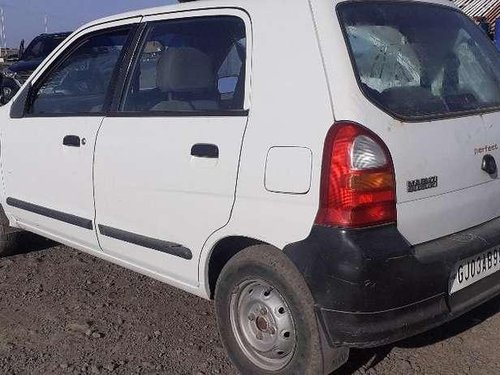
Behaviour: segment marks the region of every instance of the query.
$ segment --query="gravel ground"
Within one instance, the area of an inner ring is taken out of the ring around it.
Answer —
[[[26,246],[37,250],[0,260],[0,374],[237,374],[227,358],[218,336],[212,304],[156,281],[68,248],[41,239]],[[422,335],[382,348],[352,351],[350,362],[334,374],[500,374],[500,299],[496,299],[451,323]]]

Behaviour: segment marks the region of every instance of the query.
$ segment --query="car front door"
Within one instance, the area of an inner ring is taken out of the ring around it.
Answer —
[[[2,153],[7,209],[24,228],[81,248],[99,249],[94,229],[93,169],[94,148],[98,131],[107,110],[114,74],[133,26],[118,24],[86,30],[83,35],[73,37],[61,54],[52,60],[43,71],[34,77],[22,118],[11,119],[3,126]]]
[[[117,115],[105,118],[97,140],[95,166],[95,200],[99,242],[104,252],[180,284],[195,286],[198,281],[198,260],[203,244],[210,235],[228,222],[234,200],[240,152],[248,115],[245,88],[247,81],[247,40],[249,23],[243,12],[227,10],[181,13],[144,18],[147,26],[125,86],[123,100]]]

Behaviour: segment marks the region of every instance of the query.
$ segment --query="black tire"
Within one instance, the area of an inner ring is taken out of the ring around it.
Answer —
[[[17,252],[19,248],[19,244],[21,240],[24,231],[9,226],[9,221],[2,207],[0,205],[0,258],[11,255]]]
[[[311,293],[302,276],[290,260],[279,250],[270,246],[262,245],[256,245],[248,248],[235,255],[224,267],[218,280],[216,288],[215,301],[217,320],[222,341],[232,362],[242,374],[324,374],[320,335],[314,309],[314,303]],[[263,280],[278,291],[285,301],[293,319],[295,331],[295,351],[290,353],[291,359],[283,368],[270,370],[259,366],[252,361],[242,348],[235,333],[231,319],[231,306],[234,296],[240,293],[241,285],[257,278]]]

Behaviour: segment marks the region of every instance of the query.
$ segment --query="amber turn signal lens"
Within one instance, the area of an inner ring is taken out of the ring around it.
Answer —
[[[347,187],[352,190],[357,191],[366,191],[383,190],[394,187],[394,179],[392,173],[385,171],[383,172],[379,172],[359,174],[355,174],[348,176],[348,180]]]

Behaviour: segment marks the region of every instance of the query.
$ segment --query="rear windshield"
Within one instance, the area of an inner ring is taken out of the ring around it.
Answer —
[[[340,4],[338,13],[346,35],[355,68],[362,90],[369,99],[383,109],[396,117],[412,120],[453,116],[464,113],[488,111],[500,109],[500,54],[483,31],[462,13],[451,8],[428,4],[369,1]]]

